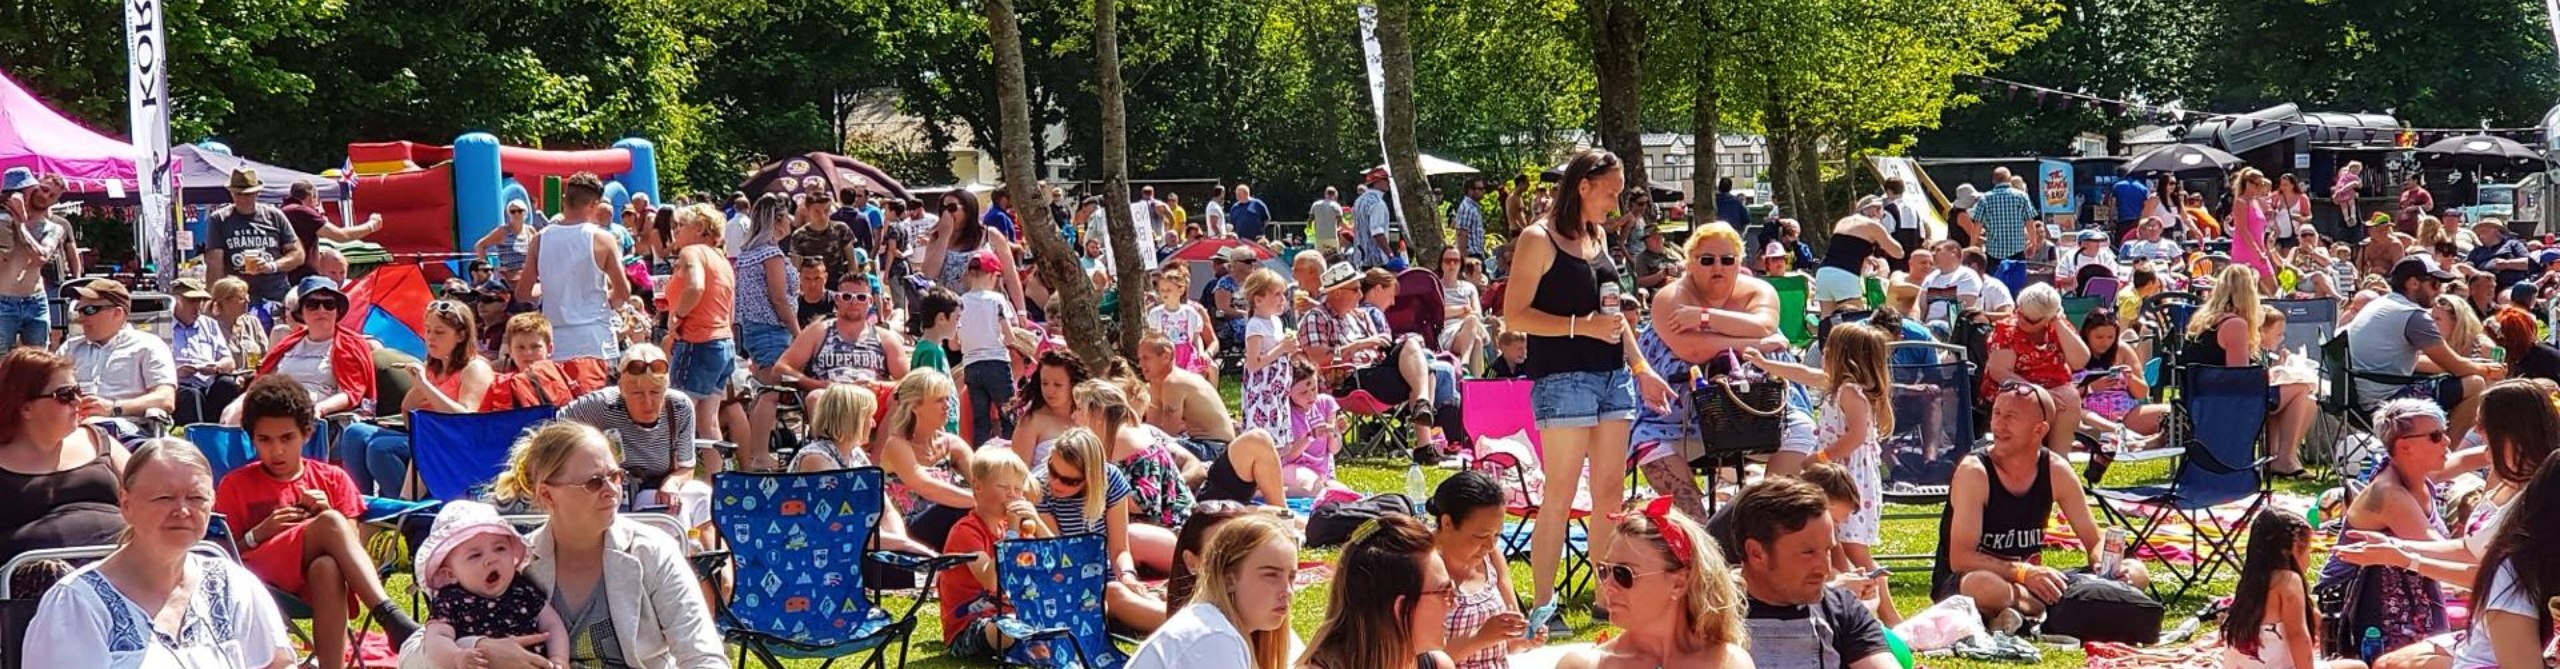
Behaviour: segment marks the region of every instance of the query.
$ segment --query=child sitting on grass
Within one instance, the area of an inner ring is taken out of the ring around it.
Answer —
[[[2319,612],[2312,607],[2304,571],[2310,558],[2312,527],[2300,516],[2284,513],[2258,513],[2252,522],[2239,579],[2220,629],[2224,645],[2222,666],[2232,669],[2364,669],[2364,663],[2353,660],[2322,660],[2317,657]]]

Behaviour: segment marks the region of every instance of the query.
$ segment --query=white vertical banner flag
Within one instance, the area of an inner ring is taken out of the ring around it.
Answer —
[[[166,45],[160,0],[123,0],[129,58],[128,86],[132,142],[138,151],[136,167],[140,205],[137,240],[141,258],[157,267],[164,284],[176,274],[176,255],[169,173],[169,94],[166,72]]]
[[[1381,150],[1381,164],[1391,165],[1384,136],[1387,124],[1382,50],[1376,34],[1378,15],[1375,6],[1366,4],[1357,6],[1368,85],[1372,100],[1373,113]],[[1401,218],[1401,206],[1394,175],[1390,169],[1387,181],[1387,198],[1392,218]]]

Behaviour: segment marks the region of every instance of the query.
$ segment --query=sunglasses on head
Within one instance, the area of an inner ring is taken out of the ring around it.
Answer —
[[[657,360],[627,360],[622,363],[621,368],[622,373],[626,375],[638,374],[657,375],[663,375],[667,373],[669,368],[669,362],[663,359]]]
[[[43,397],[48,397],[66,405],[76,405],[89,394],[84,387],[74,384],[59,387],[46,391],[38,396]]]
[[[623,470],[615,469],[593,475],[582,481],[574,482],[566,482],[548,481],[551,485],[567,487],[575,487],[592,494],[600,493],[610,486],[617,489],[623,486],[626,480],[627,476]]]
[[[1654,574],[1664,573],[1670,570],[1638,571],[1629,565],[1593,561],[1594,566],[1599,567],[1601,576],[1621,589],[1632,589],[1637,578]]]
[[[1695,259],[1701,267],[1709,267],[1721,265],[1726,266],[1734,266],[1740,264],[1744,258],[1738,255],[1724,255],[1702,254]]]

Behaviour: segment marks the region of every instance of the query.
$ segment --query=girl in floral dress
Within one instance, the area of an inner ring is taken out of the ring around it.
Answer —
[[[1864,323],[1836,326],[1824,344],[1823,369],[1765,359],[1755,348],[1741,348],[1744,357],[1773,376],[1820,390],[1823,402],[1814,432],[1818,446],[1814,462],[1838,462],[1848,469],[1860,492],[1858,508],[1838,525],[1837,537],[1850,562],[1859,569],[1876,569],[1872,549],[1880,539],[1881,463],[1880,435],[1893,431],[1894,415],[1890,397],[1889,347],[1892,336]]]
[[[1292,444],[1292,426],[1289,396],[1293,373],[1288,360],[1296,351],[1296,342],[1283,331],[1279,316],[1286,303],[1286,284],[1277,273],[1267,268],[1254,270],[1242,288],[1250,310],[1245,324],[1244,351],[1244,383],[1241,390],[1244,430],[1265,430],[1272,438],[1274,444]]]

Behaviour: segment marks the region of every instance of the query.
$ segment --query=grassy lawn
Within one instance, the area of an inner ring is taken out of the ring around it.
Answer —
[[[1937,506],[1887,505],[1883,527],[1883,545],[1876,548],[1880,555],[1928,555],[1935,549]],[[921,610],[910,661],[913,666],[925,669],[991,666],[944,657],[934,605],[927,601]],[[1907,615],[1923,610],[1930,604],[1927,587],[1930,564],[1926,558],[1888,563],[1895,571],[1891,578],[1896,607]],[[1362,491],[1377,492],[1402,490],[1404,470],[1399,463],[1378,461],[1344,461],[1337,474],[1345,484]],[[1311,635],[1324,617],[1328,591],[1319,585],[1300,592],[1293,601],[1292,625],[1302,637]],[[2217,580],[2200,586],[2170,613],[2164,627],[2172,627],[2191,614],[2209,597],[2229,594],[2237,577],[2226,569]],[[2107,485],[2122,485],[2165,480],[2169,461],[2120,464],[2109,473]],[[1595,641],[1607,627],[1589,621],[1589,595],[1568,602],[1563,616],[1578,631],[1572,641]],[[2077,650],[2048,649],[2041,667],[2058,668],[2085,666],[2085,657]],[[1971,662],[1950,658],[1922,658],[1927,667],[2015,667],[2020,665]],[[2278,491],[2315,496],[2319,485],[2295,479],[2278,483]],[[2056,568],[2081,567],[2080,554],[2072,551],[2048,552]],[[1514,583],[1524,589],[1531,580],[1529,566],[1524,560],[1510,563]],[[894,613],[916,602],[908,598],[891,596],[885,604]],[[1453,469],[1426,469],[1431,486],[1455,473]],[[395,597],[406,601],[409,582],[404,576],[391,584]],[[1333,550],[1310,550],[1301,555],[1305,560],[1331,560]],[[1221,386],[1230,403],[1234,402],[1235,387],[1231,381]],[[794,668],[815,668],[819,661],[791,663]]]

